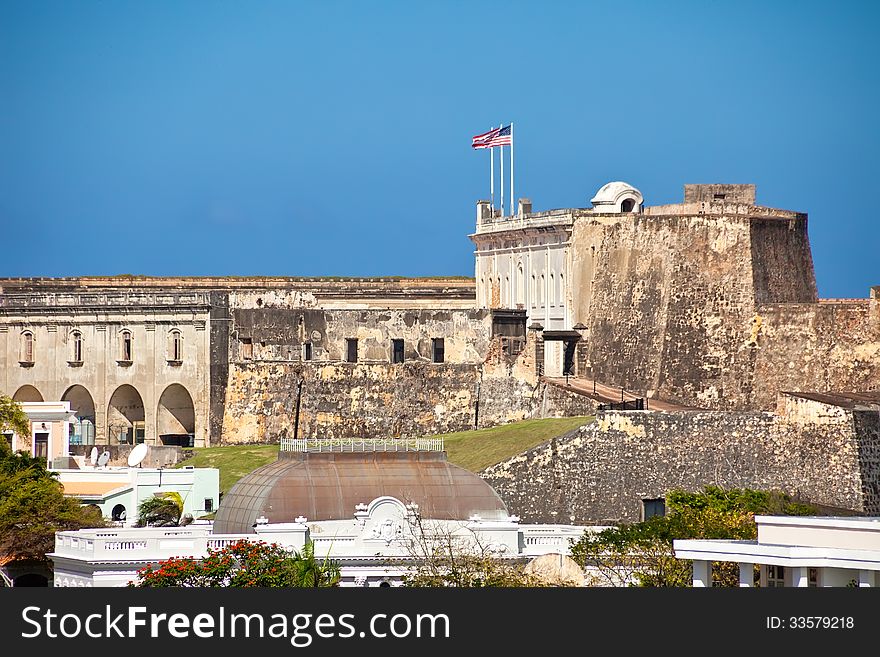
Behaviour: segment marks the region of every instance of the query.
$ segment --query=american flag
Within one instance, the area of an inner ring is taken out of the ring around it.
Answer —
[[[475,149],[496,147],[494,146],[512,145],[511,129],[511,125],[507,125],[509,126],[496,128],[480,135],[472,137],[472,147]]]

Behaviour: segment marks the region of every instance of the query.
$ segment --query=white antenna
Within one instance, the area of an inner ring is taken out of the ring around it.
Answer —
[[[109,451],[103,451],[98,458],[97,465],[101,467],[105,467],[109,461],[111,456]]]
[[[128,463],[129,467],[138,467],[146,456],[149,450],[149,446],[144,443],[140,443],[133,448],[128,457]]]
[[[90,463],[93,467],[96,465],[98,458],[98,452],[97,447],[93,447],[91,450],[89,459]]]

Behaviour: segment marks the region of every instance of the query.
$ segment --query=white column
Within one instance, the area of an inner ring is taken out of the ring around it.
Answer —
[[[693,560],[693,587],[699,587],[704,588],[712,586],[711,563],[710,561],[698,560]]]
[[[859,570],[859,587],[872,587],[875,585],[874,578],[874,571],[866,570]]]
[[[808,572],[808,568],[804,567],[798,567],[796,568],[792,568],[792,586],[801,588],[805,588],[809,586]]]
[[[739,568],[739,587],[754,587],[754,564],[748,563],[740,563]]]

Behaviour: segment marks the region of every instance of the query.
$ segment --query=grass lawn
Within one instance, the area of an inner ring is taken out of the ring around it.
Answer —
[[[279,450],[279,445],[252,444],[248,445],[225,446],[195,449],[193,457],[184,461],[176,466],[212,467],[219,468],[220,491],[225,494],[238,479],[259,467],[275,460]]]
[[[527,420],[481,430],[437,435],[444,439],[449,461],[472,472],[477,472],[591,421],[593,417],[574,417]],[[238,479],[259,467],[275,460],[279,449],[278,445],[253,445],[227,446],[195,449],[193,457],[179,464],[197,467],[215,467],[220,469],[220,491],[226,493]]]
[[[460,432],[440,435],[444,440],[449,462],[473,472],[477,472],[531,448],[554,437],[561,435],[593,420],[593,417],[570,417],[527,420],[475,431]]]

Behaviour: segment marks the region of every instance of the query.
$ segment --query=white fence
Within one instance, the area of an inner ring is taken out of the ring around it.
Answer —
[[[444,448],[444,442],[442,438],[421,438],[375,439],[353,438],[324,439],[307,438],[303,439],[281,438],[280,450],[288,452],[398,452],[429,451],[442,452]]]

